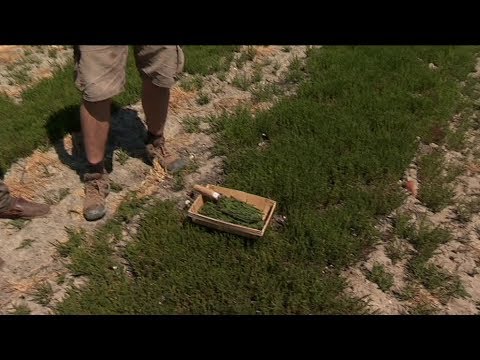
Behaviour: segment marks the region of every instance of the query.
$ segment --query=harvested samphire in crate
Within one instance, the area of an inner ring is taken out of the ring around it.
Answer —
[[[213,218],[224,221],[256,229],[262,229],[264,224],[262,212],[258,209],[251,205],[233,198],[234,197],[223,197],[216,201],[207,201],[200,211],[200,214]]]
[[[258,239],[263,236],[271,220],[277,204],[274,200],[237,190],[210,184],[206,186],[197,184],[192,188],[201,194],[195,200],[188,210],[188,216],[196,223],[217,230],[234,234],[253,239]]]

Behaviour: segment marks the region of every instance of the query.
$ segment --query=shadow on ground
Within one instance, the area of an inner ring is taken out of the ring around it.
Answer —
[[[87,168],[87,163],[84,150],[79,115],[79,105],[67,107],[53,114],[47,121],[46,128],[50,143],[52,144],[61,162],[77,172],[80,177],[84,174]],[[110,133],[105,158],[107,171],[111,172],[113,168],[113,161],[115,150],[121,150],[129,156],[145,161],[145,149],[146,127],[138,116],[138,112],[132,109],[126,109],[114,104],[112,107],[112,120]],[[66,147],[63,138],[70,134],[72,137],[72,148],[70,152]]]

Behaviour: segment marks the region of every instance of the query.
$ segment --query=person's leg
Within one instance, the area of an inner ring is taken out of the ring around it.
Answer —
[[[43,216],[49,213],[50,208],[46,205],[33,202],[20,198],[12,196],[11,195],[7,186],[0,180],[0,218],[15,219],[21,218],[26,219]]]
[[[156,158],[163,167],[168,171],[173,173],[179,171],[185,167],[186,162],[174,153],[167,149],[165,143],[164,131],[168,113],[168,108],[170,97],[170,88],[174,85],[176,78],[183,69],[184,59],[183,51],[179,46],[153,45],[145,45],[135,47],[135,55],[138,69],[142,77],[143,82],[142,89],[142,103],[146,118],[148,133],[146,148],[148,158],[151,163]]]
[[[104,164],[105,151],[110,128],[110,112],[111,100],[107,99],[99,102],[89,102],[84,100],[80,110],[81,123],[85,149],[87,160],[89,164],[88,169],[83,178],[85,185],[84,216],[87,220],[92,221],[100,219],[106,214],[105,199],[108,195],[109,191],[109,180]]]
[[[128,46],[79,46],[75,48],[76,84],[83,96],[83,103],[80,110],[80,115],[86,156],[89,163],[89,168],[84,176],[85,188],[84,215],[87,220],[91,221],[101,219],[106,214],[105,199],[109,192],[109,181],[104,165],[105,152],[110,129],[111,107],[111,99],[122,91],[125,85],[125,69],[128,53]]]
[[[163,136],[168,112],[168,108],[170,97],[170,89],[165,87],[161,87],[154,85],[150,79],[144,79],[142,86],[142,105],[145,113],[148,131],[151,134],[155,136]]]
[[[8,187],[1,181],[0,182],[0,213],[4,212],[10,209],[12,200]]]
[[[111,105],[111,99],[95,102],[91,102],[84,100],[80,110],[80,117],[85,150],[87,159],[90,164],[99,164],[103,163],[110,129]]]

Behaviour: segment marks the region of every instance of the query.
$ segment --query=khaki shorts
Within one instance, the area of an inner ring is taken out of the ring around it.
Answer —
[[[124,89],[126,81],[126,67],[128,55],[128,46],[93,46],[82,45],[74,47],[75,67],[75,85],[82,92],[84,100],[94,102],[109,99],[121,93]],[[184,61],[184,55],[180,46],[172,45],[144,45],[134,47],[134,51],[137,69],[143,79],[150,79],[153,84],[159,87],[169,88],[173,86],[178,75],[183,71]]]

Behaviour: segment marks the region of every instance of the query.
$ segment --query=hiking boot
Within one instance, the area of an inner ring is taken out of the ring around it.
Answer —
[[[160,165],[168,172],[173,174],[178,172],[182,170],[186,167],[186,161],[178,156],[178,155],[168,150],[165,144],[165,140],[163,136],[155,137],[149,134],[146,145],[146,153],[148,162],[153,163],[154,159],[157,159]]]
[[[105,216],[106,212],[105,203],[105,199],[109,193],[110,187],[108,176],[107,174],[97,173],[88,173],[84,175],[85,189],[85,196],[83,213],[86,220],[89,221],[93,221],[98,220]]]
[[[11,197],[11,206],[7,210],[0,212],[0,218],[11,219],[31,219],[36,217],[40,217],[48,214],[50,210],[50,206],[29,201],[23,198]]]

